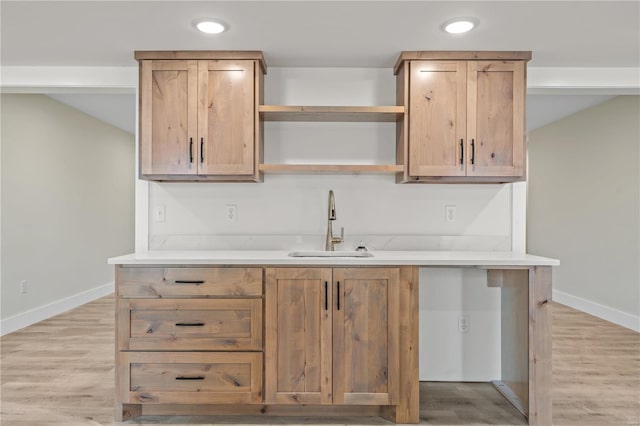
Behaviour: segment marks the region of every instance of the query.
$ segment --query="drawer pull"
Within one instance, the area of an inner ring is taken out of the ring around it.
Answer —
[[[196,322],[192,323],[175,323],[175,326],[182,327],[201,327],[205,325],[204,323],[200,322]]]
[[[193,284],[197,285],[204,284],[205,281],[203,280],[175,280],[175,284]]]
[[[174,379],[176,380],[204,380],[205,377],[203,376],[179,376]]]

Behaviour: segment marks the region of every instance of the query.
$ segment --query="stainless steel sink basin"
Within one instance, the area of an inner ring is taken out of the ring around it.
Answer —
[[[360,258],[364,258],[373,257],[372,253],[361,251],[295,251],[288,254],[288,256],[293,257],[327,257],[332,258],[339,257]]]

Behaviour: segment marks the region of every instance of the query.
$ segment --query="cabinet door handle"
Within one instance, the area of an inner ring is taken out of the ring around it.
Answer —
[[[175,284],[193,284],[197,285],[204,284],[205,281],[203,280],[174,280]]]
[[[193,137],[189,138],[189,159],[190,163],[193,163]]]
[[[337,285],[337,310],[340,310],[340,283],[338,280]]]
[[[329,310],[328,309],[328,283],[326,280],[324,284],[325,296],[325,311]]]
[[[200,322],[197,322],[193,323],[175,323],[175,326],[182,327],[201,327],[205,325],[204,323]]]
[[[472,151],[471,156],[471,164],[474,165],[475,163],[475,141],[476,140],[472,139],[471,146]]]
[[[179,376],[174,379],[176,380],[204,380],[205,377],[203,376]]]
[[[460,164],[463,165],[464,163],[464,139],[460,139]]]
[[[204,161],[204,150],[203,152],[204,146],[204,139],[205,138],[201,137],[200,146],[200,162],[203,163]]]

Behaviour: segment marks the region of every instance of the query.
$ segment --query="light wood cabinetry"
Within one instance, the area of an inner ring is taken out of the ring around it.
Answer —
[[[258,105],[262,102],[264,63],[261,52],[235,52],[216,51],[212,52],[136,52],[136,58],[140,63],[140,173],[142,179],[159,180],[196,180],[243,181],[260,180],[261,173],[258,167],[262,153],[262,133],[258,113]]]
[[[141,405],[156,404],[229,404],[262,402],[263,340],[263,268],[224,267],[127,267],[117,266],[116,272],[116,419],[121,420],[142,413]]]
[[[266,294],[265,398],[267,403],[288,404],[395,405],[399,397],[399,301],[398,296],[399,270],[394,268],[270,268],[266,272]]]
[[[525,121],[526,61],[530,59],[530,52],[403,52],[396,65],[397,85],[397,102],[409,111],[404,119],[398,122],[397,141],[397,161],[406,167],[398,176],[398,182],[424,181],[455,182],[508,182],[525,179],[525,149],[524,145]]]

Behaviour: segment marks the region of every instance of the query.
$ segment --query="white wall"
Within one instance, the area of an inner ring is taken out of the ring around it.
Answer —
[[[113,268],[105,263],[108,257],[133,251],[134,196],[133,189],[134,165],[134,140],[133,136],[43,95],[14,95],[2,94],[1,98],[2,110],[2,163],[1,167],[2,219],[1,313],[3,334],[47,316],[86,298],[113,288]],[[20,294],[20,283],[27,280],[27,294]]]
[[[338,249],[352,249],[361,238],[372,249],[389,249],[511,250],[512,234],[512,185],[397,185],[392,175],[328,175],[266,175],[263,184],[187,183],[149,183],[149,249],[322,249],[326,230],[328,189],[333,189],[336,195],[337,217],[334,229],[344,226],[346,242]],[[421,330],[421,380],[489,380],[499,378],[500,365],[499,334],[499,291],[486,287],[486,274],[478,270],[423,269],[421,273],[421,323],[426,325]],[[311,163],[366,163],[393,164],[395,160],[395,123],[265,123],[265,161],[272,163],[292,162]],[[395,80],[391,69],[333,69],[271,68],[266,78],[265,103],[295,105],[395,105]],[[470,314],[470,333],[458,334],[458,315],[463,311]],[[227,204],[237,205],[238,221],[230,223],[223,218]],[[445,224],[445,208],[448,204],[457,206],[457,221]],[[155,208],[165,209],[165,219],[161,223],[154,220]],[[465,357],[451,357],[450,353],[458,353],[465,347]]]
[[[640,97],[628,95],[618,97],[534,131],[529,138],[529,168],[528,251],[561,259],[561,265],[554,270],[554,299],[634,329],[640,330]]]

